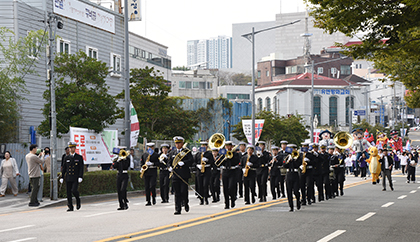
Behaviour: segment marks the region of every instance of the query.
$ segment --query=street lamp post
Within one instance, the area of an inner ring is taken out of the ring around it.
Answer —
[[[130,104],[130,88],[129,86],[130,82],[129,55],[129,40],[128,19],[129,19],[128,12],[128,0],[124,0],[124,21],[125,35],[124,39],[125,49],[124,55],[125,67],[124,73],[125,83],[125,118],[124,122],[125,126],[125,143],[128,150],[131,146],[130,144],[131,128],[131,123],[130,119],[131,115]]]
[[[252,92],[251,96],[252,102],[252,124],[251,122],[252,128],[252,142],[251,140],[252,145],[255,145],[255,40],[255,35],[259,33],[278,28],[294,24],[301,21],[302,20],[295,20],[295,21],[281,25],[276,26],[264,29],[258,31],[254,31],[254,27],[252,27],[252,31],[251,33],[240,35],[243,37],[249,40],[252,44]]]

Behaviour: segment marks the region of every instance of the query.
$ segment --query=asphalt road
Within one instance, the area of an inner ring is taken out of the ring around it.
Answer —
[[[115,199],[105,200],[82,204],[81,210],[68,213],[64,206],[52,207],[0,214],[0,241],[137,241],[142,239],[146,241],[285,241],[326,241],[330,238],[335,241],[419,241],[420,235],[418,228],[420,220],[419,204],[420,198],[420,183],[405,183],[406,178],[398,172],[393,176],[395,191],[383,191],[380,185],[373,186],[369,181],[348,176],[344,196],[308,206],[304,206],[300,211],[290,212],[285,199],[275,200],[245,206],[240,198],[235,209],[225,210],[222,203],[200,206],[192,193],[190,193],[191,210],[187,214],[184,210],[181,216],[174,216],[173,195],[170,204],[161,204],[159,198],[156,206],[145,207],[145,198],[141,196],[130,197],[130,208],[125,211],[117,211],[118,204]]]
[[[408,134],[409,138],[412,142],[411,145],[415,147],[415,146],[419,146],[420,148],[420,131],[410,131]]]

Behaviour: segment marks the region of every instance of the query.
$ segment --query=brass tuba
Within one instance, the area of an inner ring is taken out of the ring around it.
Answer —
[[[129,155],[127,151],[122,149],[121,151],[120,149],[119,156],[119,160],[123,160],[127,158],[128,154]]]
[[[299,157],[299,152],[297,150],[293,150],[291,154],[292,159],[296,159],[295,160]]]
[[[226,140],[224,135],[220,133],[214,133],[209,139],[208,145],[210,149],[216,148],[217,149],[223,148],[225,145],[225,140]]]
[[[353,138],[350,134],[350,133],[343,131],[339,131],[341,132],[336,133],[333,138],[333,141],[336,146],[337,147],[341,149],[345,149],[349,148],[352,144],[353,142]]]

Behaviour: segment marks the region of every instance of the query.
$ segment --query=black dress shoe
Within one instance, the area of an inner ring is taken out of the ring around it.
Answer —
[[[245,202],[245,205],[249,205],[251,203],[249,202]]]
[[[394,189],[395,188],[391,187],[391,190],[394,191]]]
[[[117,208],[117,210],[125,210],[125,208],[119,207],[121,208]]]
[[[300,210],[301,206],[301,205],[298,201],[297,206],[297,210]]]
[[[386,189],[382,189],[382,191],[386,191]]]
[[[312,203],[309,199],[308,204],[309,205],[313,204]]]
[[[282,198],[285,198],[286,196],[284,194],[280,197]]]
[[[233,199],[231,202],[231,208],[234,208],[235,206],[235,201]]]
[[[204,205],[204,201],[202,200],[200,200],[200,205]]]
[[[190,208],[188,204],[185,204],[185,211],[188,212],[189,212]]]
[[[153,205],[149,202],[148,202],[144,205],[146,206],[150,206]]]
[[[293,212],[294,211],[292,207],[289,211],[289,212]]]
[[[153,205],[157,204],[156,203],[156,199],[154,197],[152,201]]]
[[[205,205],[209,205],[209,203],[207,199],[205,201]]]
[[[174,215],[180,215],[182,213],[180,211],[176,211],[175,210]]]
[[[255,203],[255,199],[256,198],[252,197],[252,203]]]
[[[212,203],[217,203],[218,201],[217,200],[213,200]]]
[[[81,204],[77,204],[76,208],[78,211],[81,207]]]
[[[28,207],[29,206],[32,207],[36,207],[40,205],[40,203],[29,203]]]
[[[74,211],[74,209],[73,208],[69,208],[68,207],[67,212]]]
[[[224,209],[229,209],[229,205],[225,205]]]

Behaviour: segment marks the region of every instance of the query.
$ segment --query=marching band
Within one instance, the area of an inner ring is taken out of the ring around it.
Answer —
[[[259,141],[255,147],[242,142],[236,146],[230,141],[226,141],[222,134],[216,133],[206,141],[200,142],[201,148],[194,154],[187,148],[183,138],[179,136],[174,137],[175,147],[171,147],[167,144],[162,144],[159,149],[154,150],[155,143],[146,143],[147,151],[142,155],[140,175],[145,180],[146,206],[156,205],[156,194],[157,170],[159,169],[160,190],[162,203],[169,203],[170,179],[172,183],[172,188],[175,194],[175,215],[181,214],[182,206],[187,213],[189,209],[188,188],[194,190],[199,200],[199,205],[208,205],[210,196],[213,204],[220,201],[220,183],[222,181],[225,209],[234,208],[237,197],[244,197],[245,204],[255,203],[257,195],[260,202],[267,202],[267,184],[269,180],[271,194],[273,199],[283,198],[287,195],[290,211],[293,212],[295,208],[293,200],[296,200],[296,209],[301,210],[301,206],[310,205],[316,202],[315,193],[315,185],[317,189],[319,202],[344,195],[343,188],[345,177],[344,150],[350,146],[353,141],[350,136],[340,133],[334,137],[333,144],[329,142],[313,143],[302,143],[300,148],[295,144],[289,144],[284,140],[280,142],[281,147],[271,146],[271,153],[265,149],[266,145],[265,141]],[[123,179],[127,168],[126,162],[128,154],[121,151],[115,162]],[[119,190],[120,210],[128,209],[126,198],[126,184]],[[196,179],[195,190],[189,185],[188,181],[191,176],[191,170],[195,171]]]

